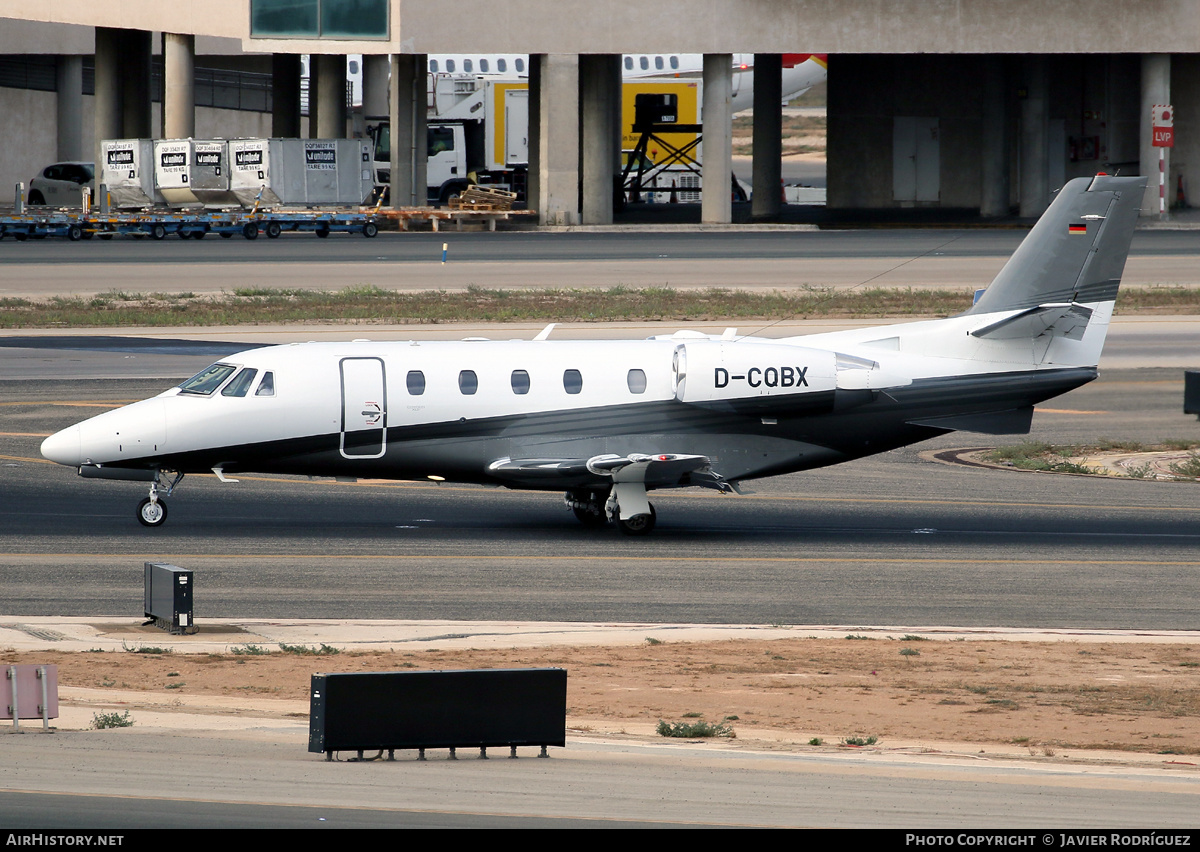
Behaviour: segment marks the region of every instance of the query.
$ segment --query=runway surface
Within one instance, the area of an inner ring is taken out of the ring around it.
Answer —
[[[1200,599],[1200,486],[1021,473],[954,466],[932,461],[927,450],[995,444],[997,440],[964,433],[833,468],[755,482],[749,496],[729,497],[684,491],[655,493],[660,525],[645,541],[579,527],[556,495],[427,483],[358,482],[243,476],[238,484],[221,484],[212,476],[189,477],[168,501],[170,517],[162,530],[144,530],[132,514],[145,489],[139,484],[87,480],[37,457],[40,437],[120,402],[144,398],[172,383],[165,379],[28,379],[0,382],[0,486],[6,498],[0,508],[0,577],[8,614],[114,614],[138,606],[143,560],[165,560],[194,569],[205,615],[220,616],[347,617],[615,621],[1190,629]],[[1196,437],[1198,425],[1182,409],[1182,371],[1175,369],[1105,369],[1100,380],[1043,406],[1029,438],[1067,444],[1108,438],[1144,441]],[[124,359],[139,348],[86,340],[72,345],[98,347],[98,363],[87,349],[0,347],[0,358],[22,356],[26,371],[59,374],[73,368],[102,374],[104,359]],[[219,348],[207,341],[198,352],[168,355],[157,345],[151,356],[172,359],[182,377],[208,363]],[[1139,364],[1148,338],[1134,336],[1128,360]],[[1172,333],[1195,340],[1195,328],[1176,322]]]
[[[386,233],[373,240],[342,234],[324,240],[293,233],[277,239],[133,240],[67,242],[52,240],[0,243],[0,297],[83,295],[109,291],[214,293],[242,287],[332,289],[368,285],[396,289],[464,289],[470,286],[510,288],[541,287],[646,287],[763,289],[866,286],[976,288],[987,285],[1025,234],[1023,230],[781,231],[690,231],[650,233]],[[1124,279],[1126,284],[1200,286],[1200,231],[1137,231]],[[440,263],[443,243],[448,247],[449,263]]]
[[[141,615],[143,561],[167,560],[195,570],[197,616],[492,619],[527,620],[1194,629],[1200,586],[1200,486],[994,471],[941,464],[925,451],[994,443],[996,439],[962,434],[831,469],[761,481],[749,497],[656,493],[659,527],[647,540],[579,528],[557,496],[451,486],[248,477],[236,485],[190,476],[172,499],[166,528],[147,531],[133,518],[140,485],[86,480],[38,457],[40,437],[121,402],[148,397],[236,348],[295,339],[297,329],[158,330],[134,340],[59,331],[0,336],[0,605],[6,615]],[[328,764],[305,752],[302,735],[266,723],[237,733],[132,729],[12,737],[6,743],[0,819],[7,827],[334,826],[762,825],[1063,827],[1192,825],[1200,784],[1168,770],[945,758],[913,754],[823,756],[733,752],[676,743],[573,742],[553,759]],[[360,284],[463,286],[470,283],[659,283],[790,286],[809,262],[812,277],[857,284],[883,272],[891,284],[929,279],[956,287],[986,280],[1020,238],[1020,232],[899,234],[609,237],[551,234],[449,237],[453,273],[436,279],[442,234],[364,239],[3,244],[0,248],[0,296],[39,293]],[[1182,414],[1182,370],[1200,350],[1200,325],[1189,319],[1137,317],[1116,322],[1098,381],[1039,408],[1031,439],[1064,443],[1197,437],[1198,421]],[[1128,280],[1198,282],[1196,236],[1138,233]],[[299,338],[478,336],[478,327],[303,330]],[[555,335],[642,336],[671,329],[643,324],[557,330]],[[532,336],[528,326],[505,326],[484,336]]]

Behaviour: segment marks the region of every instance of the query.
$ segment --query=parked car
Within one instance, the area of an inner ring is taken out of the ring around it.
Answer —
[[[85,186],[91,188],[94,194],[94,164],[90,162],[66,162],[49,165],[30,181],[27,199],[29,205],[73,206],[81,204],[81,188]]]

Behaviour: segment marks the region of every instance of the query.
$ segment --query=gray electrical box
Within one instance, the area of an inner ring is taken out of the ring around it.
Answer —
[[[193,604],[193,572],[171,564],[146,562],[144,566],[144,586],[145,616],[156,626],[173,634],[193,634],[198,631],[194,623]]]

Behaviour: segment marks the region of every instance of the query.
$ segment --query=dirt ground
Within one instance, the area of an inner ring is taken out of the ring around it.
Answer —
[[[312,673],[514,667],[562,667],[568,670],[568,726],[572,731],[653,737],[658,721],[726,723],[736,743],[771,748],[845,747],[847,739],[876,737],[880,746],[978,751],[990,748],[1038,757],[1069,757],[1071,752],[1100,749],[1167,755],[1200,755],[1200,645],[1130,642],[941,641],[855,637],[685,643],[662,642],[649,635],[643,645],[626,647],[388,652],[201,654],[0,652],[3,663],[57,663],[60,686],[82,687],[120,696],[95,701],[98,712],[127,709],[136,722],[140,702],[159,707],[215,696],[235,700],[224,712],[305,717]],[[1200,762],[1165,756],[1164,762],[1188,765]]]

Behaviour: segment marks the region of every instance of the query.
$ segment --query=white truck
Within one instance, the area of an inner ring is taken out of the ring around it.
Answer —
[[[427,150],[427,196],[429,200],[444,203],[473,184],[514,191],[524,198],[528,163],[528,80],[523,78],[507,80],[451,74],[434,74],[429,76]],[[368,117],[368,132],[374,143],[374,173],[377,189],[390,183],[390,129],[387,118]]]

